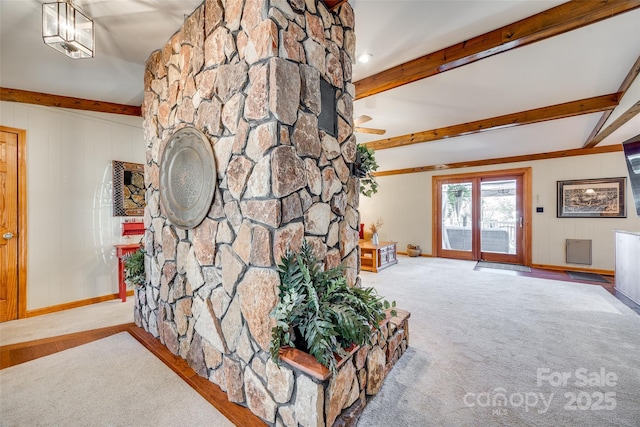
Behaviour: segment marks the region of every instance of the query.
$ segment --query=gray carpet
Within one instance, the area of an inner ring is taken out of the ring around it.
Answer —
[[[387,378],[380,392],[365,409],[358,427],[412,426],[640,426],[640,316],[599,286],[513,276],[473,271],[476,262],[437,259],[400,257],[399,264],[379,273],[362,273],[364,285],[374,286],[388,299],[396,300],[399,307],[410,310],[410,347]],[[581,385],[580,380],[583,375],[599,376],[602,369],[610,377],[608,385]],[[550,384],[549,375],[564,372],[570,375],[565,384]],[[493,405],[493,398],[504,392],[511,400],[504,406]],[[521,399],[529,399],[528,407],[521,403]],[[571,396],[581,399],[572,403]],[[539,368],[541,383],[537,381]]]
[[[572,279],[590,281],[604,283],[608,283],[608,281],[602,276],[598,274],[594,273],[585,272],[565,271]]]
[[[531,272],[531,268],[527,266],[520,265],[514,264],[498,263],[483,261],[478,261],[477,266],[475,267],[484,268],[488,268],[495,269],[512,271],[527,272]]]
[[[171,370],[127,333],[120,333],[107,338],[5,369],[0,371],[0,425],[5,427],[62,426],[68,427],[85,426],[199,426],[224,427],[233,425],[202,397]]]
[[[0,323],[0,345],[2,346],[84,331],[129,323],[133,323],[134,302],[132,296],[124,303],[119,300],[113,300],[62,311]]]

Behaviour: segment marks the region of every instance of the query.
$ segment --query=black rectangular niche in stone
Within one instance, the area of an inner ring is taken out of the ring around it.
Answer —
[[[336,99],[336,88],[321,78],[320,81],[321,105],[321,109],[318,121],[319,130],[320,129],[335,137],[337,136],[337,122]]]

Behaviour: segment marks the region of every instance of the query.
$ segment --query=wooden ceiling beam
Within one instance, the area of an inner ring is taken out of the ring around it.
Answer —
[[[82,110],[142,117],[141,107],[86,99],[62,96],[36,92],[0,87],[0,101],[16,102],[63,108],[75,109]]]
[[[583,145],[583,148],[592,148],[604,139],[596,140],[597,135],[599,137],[598,133],[602,130],[602,128],[613,112],[613,110],[609,110],[604,113]],[[640,73],[640,55],[623,81],[618,91],[618,92],[622,93],[621,100],[627,92],[631,85]],[[626,122],[620,124],[620,126]]]
[[[583,148],[525,155],[505,157],[501,158],[480,160],[461,162],[442,165],[434,165],[383,171],[375,172],[375,177],[424,172],[441,171],[453,169],[484,166],[540,160],[578,156],[596,154],[608,153],[622,151],[622,144],[616,144],[597,147],[587,149]]]
[[[355,100],[360,99],[413,82],[504,52],[571,31],[640,7],[640,0],[603,0],[595,1],[573,0],[516,22],[391,68],[355,82],[356,95]]]
[[[630,120],[640,113],[640,100],[635,103],[635,104],[622,114],[614,121],[608,126],[600,132],[598,133],[596,137],[591,140],[588,146],[582,148],[591,148],[595,146],[621,127]]]
[[[614,93],[555,105],[486,119],[409,134],[364,143],[367,147],[377,150],[393,148],[434,141],[512,127],[537,123],[541,122],[614,109],[618,104],[621,97],[621,93]]]

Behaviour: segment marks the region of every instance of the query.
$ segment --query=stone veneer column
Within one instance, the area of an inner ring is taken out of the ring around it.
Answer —
[[[267,423],[277,425],[324,425],[324,416],[304,407],[306,402],[295,397],[305,390],[305,384],[294,387],[297,374],[286,368],[276,369],[267,357],[273,321],[268,316],[277,301],[279,278],[276,266],[287,247],[296,250],[306,238],[328,268],[345,262],[350,285],[358,280],[358,182],[349,174],[349,164],[355,160],[356,144],[352,126],[354,87],[351,82],[355,49],[354,14],[348,2],[332,13],[318,0],[208,0],[199,7],[162,49],[154,52],[147,61],[143,110],[145,138],[148,146],[145,173],[147,206],[145,210],[147,286],[136,291],[135,322],[160,339],[173,353],[185,358],[198,373],[226,390],[229,400],[247,406]],[[183,231],[169,222],[159,206],[159,163],[167,140],[177,129],[194,125],[210,139],[216,160],[218,179],[215,197],[206,219],[194,229]],[[336,87],[339,130],[336,138],[318,129],[321,77]]]

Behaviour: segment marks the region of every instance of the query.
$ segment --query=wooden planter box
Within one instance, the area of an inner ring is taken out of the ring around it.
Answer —
[[[354,426],[368,401],[378,393],[386,376],[408,347],[409,339],[409,312],[396,308],[397,313],[395,317],[388,316],[381,324],[379,330],[373,332],[372,344],[361,347],[355,346],[347,350],[349,356],[339,361],[337,375],[332,376],[330,371],[322,365],[311,355],[295,348],[285,347],[280,350],[280,361],[295,372],[296,390],[289,403],[295,410],[295,422],[302,425],[323,426]]]

